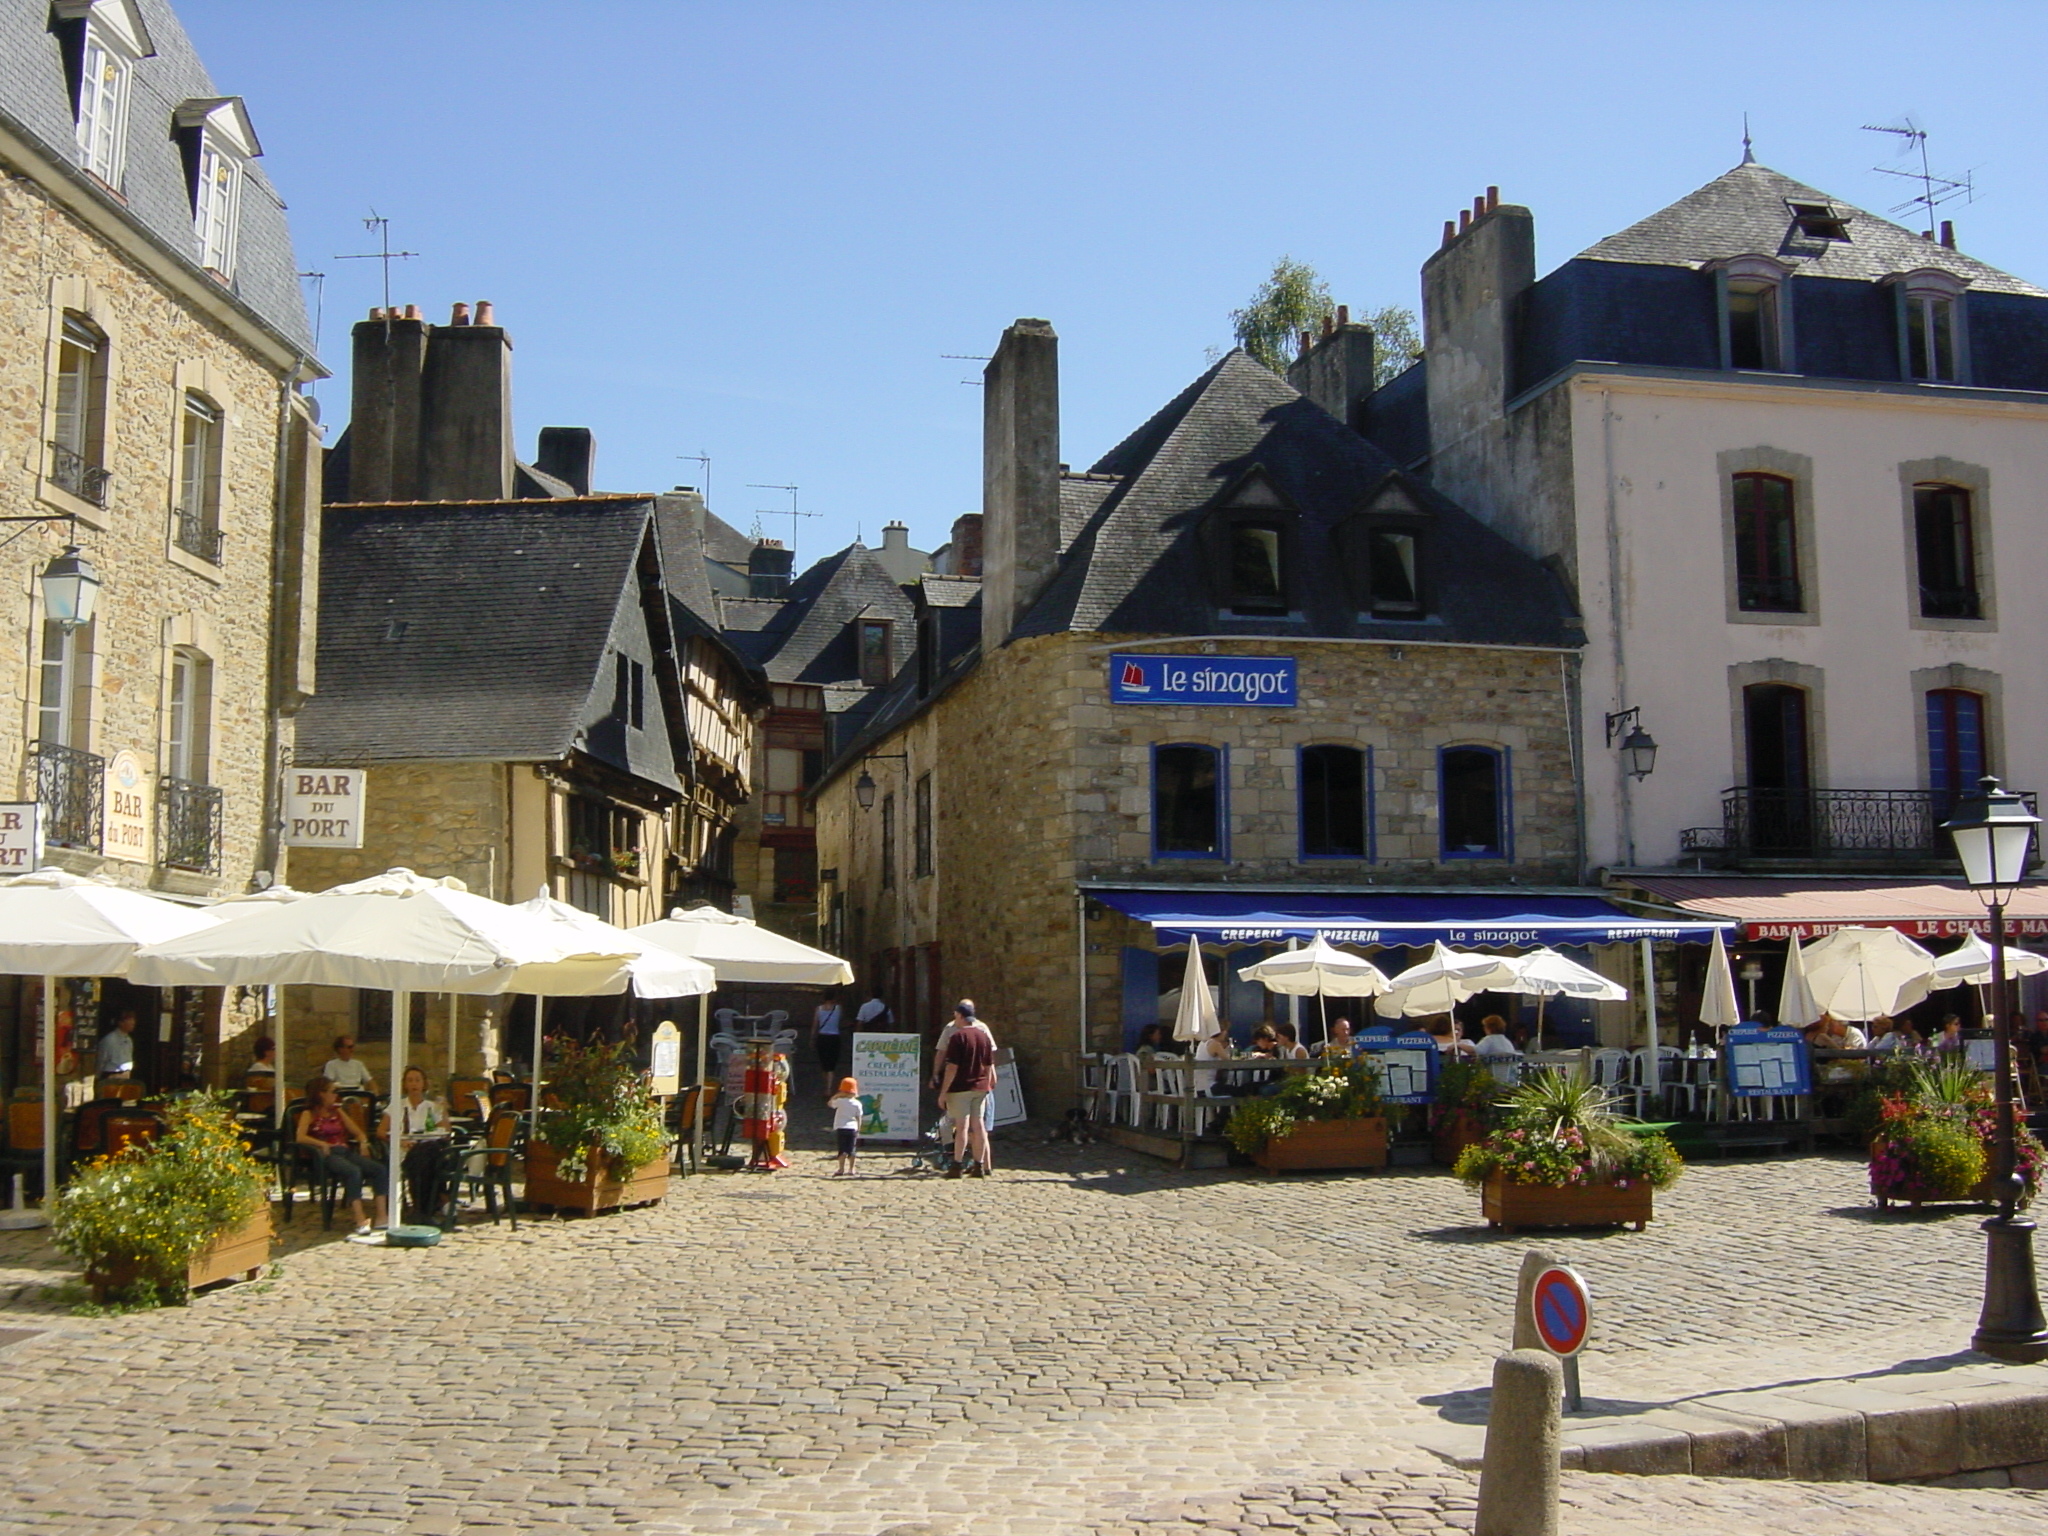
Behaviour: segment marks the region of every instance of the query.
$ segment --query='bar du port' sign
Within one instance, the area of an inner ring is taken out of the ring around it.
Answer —
[[[359,768],[292,767],[286,773],[284,808],[284,845],[296,847],[362,848],[366,776]]]
[[[1109,687],[1111,703],[1225,707],[1293,707],[1297,704],[1295,657],[1234,657],[1209,655],[1114,653],[1109,657]]]

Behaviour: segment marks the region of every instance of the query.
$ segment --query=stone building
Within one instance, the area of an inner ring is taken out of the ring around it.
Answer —
[[[1232,961],[1209,958],[1236,1021],[1256,1019],[1263,1000],[1231,978],[1273,943],[1274,912],[1336,911],[1359,943],[1423,943],[1449,922],[1483,923],[1576,885],[1580,866],[1573,732],[1579,629],[1557,576],[1240,351],[1226,357],[1082,474],[1059,463],[1056,339],[1044,321],[1017,321],[985,372],[985,476],[979,583],[927,576],[916,652],[816,790],[819,859],[837,878],[820,889],[826,930],[889,995],[905,1025],[935,1031],[952,996],[973,994],[1019,1053],[1038,1108],[1069,1099],[1075,1049],[1128,1041],[1179,979],[1159,954],[1186,938],[1144,917],[1160,896],[1221,912]],[[1404,928],[1409,903],[1426,895],[1443,921],[1427,933]]]
[[[1856,920],[1900,923],[1928,938],[1984,925],[1938,825],[1987,770],[2030,792],[2048,775],[2048,723],[2038,658],[2048,647],[2048,615],[2027,597],[2026,579],[2048,562],[2048,290],[1966,255],[1950,222],[1905,228],[1748,159],[1711,182],[1538,276],[1533,215],[1490,192],[1458,219],[1422,268],[1425,359],[1378,393],[1339,406],[1376,444],[1566,580],[1585,620],[1584,704],[1579,724],[1589,862],[1661,898],[1747,920],[1752,942]],[[1648,777],[1631,776],[1615,741],[1640,724],[1661,747]],[[1341,372],[1346,338],[1332,336],[1303,365]],[[1766,965],[1765,997],[1775,997],[1778,943],[1745,951]],[[1689,1002],[1702,978],[1696,955],[1676,989]]]
[[[285,872],[275,835],[279,759],[291,747],[296,713],[313,689],[318,429],[301,386],[319,377],[282,202],[262,168],[262,147],[242,98],[220,94],[165,0],[58,0],[0,7],[0,326],[12,340],[0,355],[0,481],[13,527],[0,544],[10,598],[0,605],[0,654],[9,658],[14,720],[0,735],[0,797],[40,806],[45,862],[186,899],[238,892]],[[168,1084],[200,1070],[216,1047],[219,994],[184,988],[160,994],[107,981],[69,987],[81,1047],[108,1011],[132,1006],[155,1024],[138,1032],[144,1076]],[[47,607],[39,576],[72,544],[99,581],[90,621],[71,626]],[[28,1050],[15,981],[0,982],[0,1088],[13,1088]]]

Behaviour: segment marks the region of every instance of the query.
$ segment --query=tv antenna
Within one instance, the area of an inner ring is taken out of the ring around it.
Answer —
[[[757,517],[789,515],[793,521],[790,545],[793,567],[801,518],[821,518],[823,514],[798,510],[798,487],[794,485],[782,485],[749,483],[749,488],[775,489],[789,492],[792,499],[787,515],[778,510],[757,509]],[[756,529],[760,526],[757,520]]]
[[[987,355],[960,354],[940,354],[941,359],[954,360],[972,360],[987,361],[991,360]],[[961,385],[976,387],[983,387],[983,381],[978,379],[964,379],[959,381]]]
[[[706,452],[693,455],[676,455],[679,461],[698,462],[701,467],[703,484],[701,488],[703,500],[708,509],[711,498],[711,457]]]
[[[387,313],[391,307],[390,274],[391,261],[417,258],[421,253],[407,250],[393,252],[389,244],[389,219],[379,215],[373,207],[369,216],[362,221],[365,229],[375,232],[380,238],[380,252],[338,255],[333,259],[375,259],[383,263],[383,307]]]
[[[1940,205],[1957,197],[1974,203],[1973,172],[1967,172],[1959,179],[1936,176],[1931,171],[1927,147],[1928,134],[1908,116],[1899,125],[1863,125],[1863,130],[1896,136],[1901,156],[1910,156],[1917,151],[1921,169],[1917,171],[1889,166],[1872,167],[1877,172],[1920,183],[1921,192],[1887,210],[1895,215],[1917,208],[1924,209],[1929,234],[1935,229],[1934,211]]]

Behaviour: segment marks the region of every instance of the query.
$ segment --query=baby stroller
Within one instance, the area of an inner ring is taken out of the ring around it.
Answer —
[[[911,1149],[909,1163],[901,1172],[917,1175],[934,1173],[943,1174],[950,1167],[953,1127],[949,1117],[942,1115],[931,1129],[923,1133]]]

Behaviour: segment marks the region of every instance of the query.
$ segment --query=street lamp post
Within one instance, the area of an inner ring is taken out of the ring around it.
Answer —
[[[1998,1214],[1982,1226],[1988,1239],[1985,1293],[1973,1347],[1998,1358],[2026,1362],[2048,1361],[2048,1325],[2039,1296],[2033,1247],[2034,1223],[2017,1214],[2024,1184],[2017,1165],[2017,1133],[2012,1074],[2012,1023],[2006,960],[2005,907],[2024,875],[2039,820],[2019,796],[2003,790],[1995,777],[1985,776],[1976,797],[1959,803],[1943,828],[1952,836],[1969,884],[1989,910],[1991,932],[1995,1057],[1996,1144],[1993,1183],[1998,1199]]]

